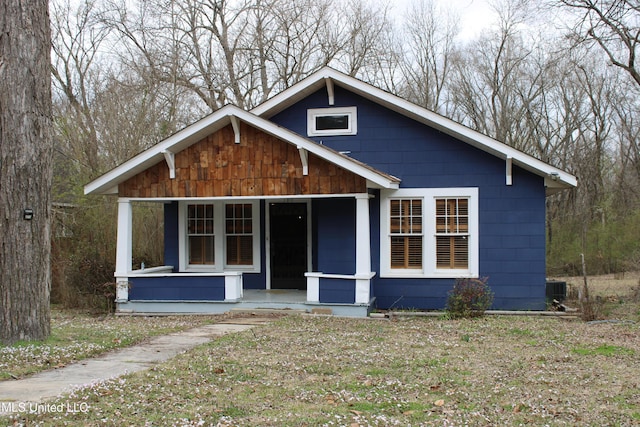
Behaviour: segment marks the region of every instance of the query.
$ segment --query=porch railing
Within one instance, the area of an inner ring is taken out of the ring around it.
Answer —
[[[129,289],[132,279],[140,278],[144,280],[155,278],[195,278],[220,277],[224,278],[224,301],[238,301],[242,299],[243,295],[243,273],[238,271],[212,272],[201,273],[193,272],[183,272],[173,273],[173,266],[160,266],[130,271],[126,276],[124,275],[116,275],[116,303],[124,303],[129,301]]]
[[[375,276],[375,272],[363,274],[348,275],[336,274],[327,274],[320,272],[308,272],[304,274],[307,278],[307,302],[312,303],[336,303],[334,302],[353,304],[369,304],[371,297],[371,279]],[[330,292],[330,287],[333,291],[334,297],[323,295]]]

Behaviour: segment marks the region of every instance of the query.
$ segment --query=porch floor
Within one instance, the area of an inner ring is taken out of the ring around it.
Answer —
[[[307,295],[306,291],[304,290],[266,289],[245,289],[243,292],[242,302],[251,303],[288,303],[305,304]]]
[[[120,315],[195,314],[212,314],[233,311],[272,310],[300,311],[310,313],[332,314],[337,316],[358,317],[367,317],[373,307],[374,299],[367,304],[319,303],[310,303],[306,302],[307,292],[303,290],[268,290],[244,289],[242,299],[235,301],[186,301],[164,300],[130,300],[126,302],[118,302],[116,312]]]

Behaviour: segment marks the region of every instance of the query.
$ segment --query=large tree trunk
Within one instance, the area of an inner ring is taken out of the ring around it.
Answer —
[[[50,293],[50,192],[52,177],[52,141],[50,59],[51,40],[47,0],[3,0],[0,4],[0,341],[7,343],[22,340],[45,339],[50,333],[49,297]],[[25,219],[25,209],[33,210],[33,219]]]

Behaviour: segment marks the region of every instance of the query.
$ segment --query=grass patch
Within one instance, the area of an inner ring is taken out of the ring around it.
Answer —
[[[61,398],[57,402],[83,402],[89,406],[85,413],[16,414],[0,423],[44,426],[125,425],[144,425],[315,426],[498,425],[630,425],[637,423],[639,395],[637,379],[632,375],[639,363],[640,337],[634,324],[588,324],[551,318],[489,317],[482,320],[445,320],[430,318],[415,318],[390,321],[291,316],[210,342],[155,368],[89,386]],[[596,354],[607,355],[607,363],[576,353],[573,349],[589,349]],[[472,337],[472,347],[459,338],[465,335]],[[533,336],[539,345],[530,346]]]
[[[599,355],[603,356],[612,357],[620,355],[632,355],[634,351],[625,347],[605,344],[604,344],[594,348],[588,348],[582,347],[573,349],[572,351],[577,354],[585,356],[590,356]]]
[[[192,316],[153,317],[133,317],[95,316],[83,311],[65,311],[52,309],[52,328],[50,337],[44,341],[21,341],[9,346],[0,346],[0,380],[20,378],[34,373],[53,368],[58,368],[73,362],[98,355],[114,349],[130,346],[149,337],[163,334],[212,322],[216,317]]]

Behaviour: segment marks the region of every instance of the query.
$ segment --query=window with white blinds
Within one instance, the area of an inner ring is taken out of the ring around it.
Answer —
[[[381,203],[381,277],[453,277],[474,276],[478,275],[478,188],[452,188],[450,189],[405,189],[383,192]]]

